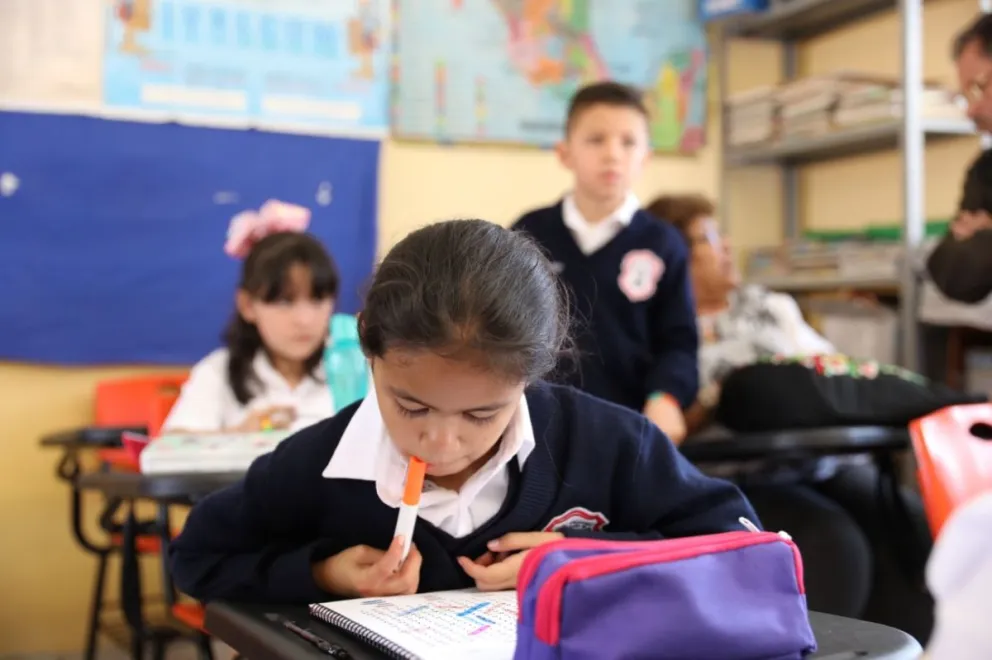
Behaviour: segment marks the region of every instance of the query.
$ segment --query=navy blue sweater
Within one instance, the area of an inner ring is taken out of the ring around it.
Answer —
[[[462,538],[454,538],[421,518],[412,537],[423,557],[419,588],[423,592],[469,587],[473,582],[461,569],[455,557],[483,555],[487,541],[515,531],[559,530],[568,535],[634,540],[686,536],[740,529],[739,516],[757,520],[749,504],[733,484],[704,476],[682,456],[654,425],[642,416],[567,387],[541,384],[529,388],[526,395],[537,445],[521,471],[516,461],[510,461],[510,490],[502,509],[478,530]],[[322,473],[357,407],[355,403],[332,418],[305,429],[283,442],[275,451],[256,460],[242,481],[206,498],[194,507],[180,536],[169,547],[169,559],[176,584],[183,592],[200,599],[287,603],[321,602],[335,598],[317,587],[311,575],[311,563],[361,543],[385,549],[392,537],[398,512],[380,501],[373,481],[322,478]]]
[[[573,295],[573,327],[579,351],[578,362],[563,365],[560,379],[604,399],[640,411],[653,393],[668,393],[685,408],[694,402],[698,387],[697,354],[699,343],[694,304],[687,269],[687,247],[676,229],[641,210],[609,244],[588,256],[582,252],[562,218],[562,203],[525,214],[513,227],[525,231],[538,241],[561,270],[559,275]],[[633,251],[651,251],[662,261],[663,273],[654,293],[648,300],[633,302],[623,291],[619,283],[624,258]]]

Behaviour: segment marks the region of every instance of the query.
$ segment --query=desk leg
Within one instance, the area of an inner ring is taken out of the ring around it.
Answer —
[[[121,565],[121,606],[126,621],[131,633],[131,655],[133,660],[143,660],[145,632],[141,598],[140,571],[137,549],[137,522],[131,502],[122,530]]]
[[[58,478],[67,482],[70,488],[70,513],[72,533],[77,543],[87,552],[96,556],[98,562],[89,615],[83,656],[84,660],[96,660],[98,637],[101,625],[106,575],[109,558],[114,549],[108,544],[98,545],[87,536],[82,523],[83,511],[82,493],[76,484],[81,472],[79,461],[79,452],[74,448],[66,448],[56,470]]]
[[[104,591],[108,561],[109,561],[109,552],[102,552],[97,555],[98,562],[88,622],[86,642],[84,650],[84,660],[96,660],[97,642],[98,635],[101,624],[101,616],[103,605]]]
[[[163,596],[166,605],[170,610],[176,603],[177,597],[168,563],[168,552],[171,541],[171,530],[169,505],[163,502],[158,505],[156,524],[158,529],[161,547],[161,564]]]

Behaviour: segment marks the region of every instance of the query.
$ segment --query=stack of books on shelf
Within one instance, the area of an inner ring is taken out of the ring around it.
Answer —
[[[770,142],[777,136],[777,116],[778,104],[776,98],[776,89],[771,86],[754,89],[728,98],[726,113],[726,127],[728,143],[733,146],[745,146]]]
[[[897,119],[903,117],[904,93],[900,87],[887,84],[864,84],[855,86],[841,95],[834,116],[834,120],[838,127],[844,128],[876,122]],[[957,103],[955,95],[945,88],[938,85],[929,84],[924,87],[922,97],[922,113],[924,117],[957,120],[965,120],[965,110]]]
[[[812,137],[827,133],[833,128],[832,114],[841,93],[847,85],[852,84],[842,74],[828,76],[818,76],[799,79],[781,86],[777,94],[777,99],[780,105],[781,127],[781,138],[786,139],[800,137]]]
[[[897,119],[902,116],[904,95],[898,79],[849,71],[838,72],[802,78],[776,87],[764,87],[735,95],[728,100],[726,114],[729,145],[740,147],[822,136],[835,131]],[[928,81],[924,86],[922,102],[923,117],[955,120],[965,120],[965,112],[949,89]]]
[[[755,248],[749,251],[744,271],[745,279],[750,281],[784,283],[787,289],[790,280],[806,282],[820,279],[834,281],[897,281],[906,252],[903,241],[903,228],[899,222],[870,223],[861,229],[825,231],[805,231],[801,238],[780,246]],[[926,222],[924,232],[926,239],[936,241],[947,233],[950,220],[946,218],[931,218]]]

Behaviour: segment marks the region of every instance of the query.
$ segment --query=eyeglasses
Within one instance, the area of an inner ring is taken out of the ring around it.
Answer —
[[[723,242],[723,238],[719,231],[714,228],[709,228],[702,232],[690,234],[688,241],[691,248],[699,245],[720,246]]]
[[[990,73],[987,73],[975,78],[962,92],[960,96],[968,104],[977,102],[983,99],[989,84]]]

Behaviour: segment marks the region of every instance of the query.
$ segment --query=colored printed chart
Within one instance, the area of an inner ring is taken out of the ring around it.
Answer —
[[[456,592],[442,592],[414,597],[416,601],[407,606],[396,599],[369,599],[362,602],[362,616],[376,622],[377,626],[389,626],[420,644],[430,647],[455,648],[461,644],[479,645],[504,643],[511,648],[515,640],[517,613],[515,592],[497,592],[480,603],[478,596]]]
[[[388,117],[387,52],[389,33],[389,0],[117,0],[108,11],[104,65],[104,105],[122,115],[148,116],[209,123],[349,134],[380,135],[387,129]]]
[[[561,138],[568,98],[583,84],[607,78],[623,81],[644,90],[651,115],[651,142],[659,151],[692,153],[704,145],[707,116],[707,55],[705,33],[696,15],[696,0],[393,0],[395,31],[391,108],[394,132],[401,137],[448,142],[505,142],[547,146]]]

